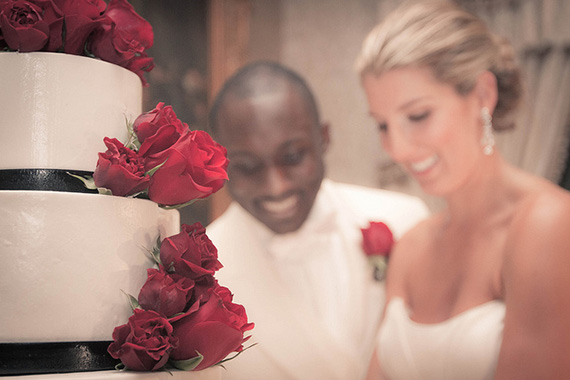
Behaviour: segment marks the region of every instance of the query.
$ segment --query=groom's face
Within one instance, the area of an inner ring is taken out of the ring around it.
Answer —
[[[218,141],[227,148],[230,162],[228,169],[228,189],[234,200],[261,222],[275,232],[280,234],[294,231],[301,227],[308,216],[324,176],[323,154],[327,146],[326,129],[321,127],[301,96],[288,84],[268,93],[261,94],[246,98],[239,98],[230,94],[220,110],[218,121]]]

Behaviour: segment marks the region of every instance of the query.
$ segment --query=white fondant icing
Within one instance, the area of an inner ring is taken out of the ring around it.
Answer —
[[[146,278],[146,270],[153,265],[147,251],[152,248],[160,234],[163,238],[179,232],[179,213],[175,210],[162,210],[152,201],[94,194],[34,191],[0,191],[0,244],[2,256],[2,274],[0,278],[0,342],[41,342],[110,340],[114,327],[125,323],[132,313],[124,291],[136,297]]]
[[[120,380],[174,380],[178,379],[197,380],[220,380],[222,377],[222,368],[219,366],[198,371],[192,371],[188,372],[182,371],[169,371],[151,372],[117,371],[104,371],[79,373],[59,374],[37,375],[11,377],[2,377],[3,380],[34,380],[32,379],[50,380],[111,380],[115,379]]]
[[[0,52],[0,113],[2,117],[0,128],[0,169],[23,168],[46,168],[94,171],[98,157],[96,153],[105,151],[104,137],[114,137],[125,143],[127,137],[126,120],[133,121],[142,111],[142,85],[139,77],[125,68],[92,58],[58,53],[30,53]]]

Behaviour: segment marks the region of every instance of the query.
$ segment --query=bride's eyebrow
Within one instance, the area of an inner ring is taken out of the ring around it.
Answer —
[[[431,97],[428,95],[424,96],[422,96],[416,97],[398,106],[397,105],[397,110],[404,110],[415,105],[417,103],[428,99]],[[375,111],[369,110],[369,115],[376,119],[380,119],[382,118],[378,115],[373,112]]]
[[[431,98],[428,96],[419,96],[408,101],[398,107],[399,110],[405,109],[413,106],[417,103],[425,100]]]

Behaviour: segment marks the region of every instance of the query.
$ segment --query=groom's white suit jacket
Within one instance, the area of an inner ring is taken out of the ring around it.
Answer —
[[[220,285],[228,287],[234,294],[234,301],[245,306],[249,320],[256,324],[246,345],[258,343],[224,365],[223,378],[229,380],[356,380],[364,377],[374,346],[376,333],[384,302],[383,284],[374,280],[372,269],[361,247],[362,236],[359,228],[366,227],[369,221],[383,221],[390,227],[396,239],[429,213],[426,207],[418,198],[394,192],[337,183],[324,179],[308,219],[298,231],[282,235],[274,234],[233,201],[225,213],[208,226],[206,232],[218,249],[219,259],[224,266],[216,275]]]

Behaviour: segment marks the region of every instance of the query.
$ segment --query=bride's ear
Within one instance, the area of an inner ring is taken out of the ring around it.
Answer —
[[[479,75],[476,82],[474,90],[478,100],[480,108],[486,107],[490,110],[492,114],[496,106],[498,99],[498,93],[497,80],[495,75],[489,71],[485,71]]]

